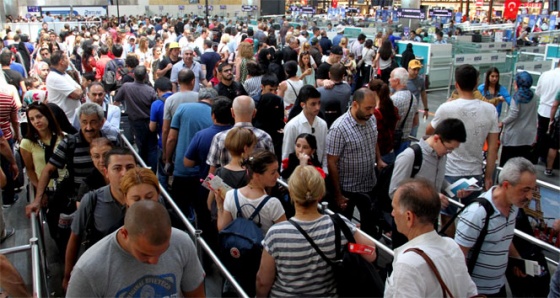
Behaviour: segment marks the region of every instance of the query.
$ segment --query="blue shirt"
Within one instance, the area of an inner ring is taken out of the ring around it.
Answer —
[[[211,116],[211,106],[206,103],[199,102],[195,103],[182,103],[177,109],[171,123],[171,129],[175,129],[178,130],[178,138],[176,147],[174,176],[187,177],[197,176],[199,173],[199,167],[188,168],[184,166],[183,160],[184,154],[195,134],[199,131],[205,128],[210,127],[213,123]]]
[[[194,161],[200,166],[199,173],[200,178],[204,179],[208,175],[209,169],[209,165],[205,163],[210,149],[213,138],[219,132],[231,129],[233,127],[230,125],[221,126],[215,124],[196,133],[190,143],[187,149],[184,157]]]
[[[478,90],[485,98],[490,99],[501,96],[504,97],[505,102],[506,102],[509,106],[511,101],[511,97],[509,93],[506,88],[502,85],[500,85],[500,88],[497,94],[493,95],[488,92],[484,92],[484,84],[480,84],[478,87]],[[496,105],[496,108],[498,113],[498,117],[500,117],[501,112],[502,108],[502,102],[501,102]]]
[[[344,35],[339,33],[340,34],[338,34],[334,37],[332,41],[332,45],[335,46],[339,45],[339,44],[341,40],[343,36],[344,38]]]
[[[27,76],[26,70],[24,66],[21,64],[16,62],[12,62],[10,65],[10,69],[16,71],[21,74],[23,78],[26,78]],[[19,90],[19,87],[18,88]]]
[[[169,96],[173,94],[172,92],[168,92],[164,94],[163,93],[162,97],[153,102],[151,106],[150,117],[150,121],[158,123],[157,124],[158,142],[158,146],[161,150],[162,146],[162,130],[163,122],[164,104],[164,100],[168,98]]]

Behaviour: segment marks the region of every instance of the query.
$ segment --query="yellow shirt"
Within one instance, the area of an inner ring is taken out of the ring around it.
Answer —
[[[45,156],[45,152],[43,148],[37,143],[33,142],[27,138],[23,138],[20,144],[20,148],[28,152],[32,155],[34,169],[37,176],[39,178],[43,169],[44,169],[46,165]],[[58,171],[59,179],[65,178],[66,170],[64,169]],[[57,140],[54,148],[59,145],[63,138],[59,137]],[[51,179],[47,187],[54,187],[54,180]],[[50,140],[44,143],[47,145],[50,145]]]

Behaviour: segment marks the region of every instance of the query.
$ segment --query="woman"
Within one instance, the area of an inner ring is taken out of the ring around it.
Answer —
[[[158,78],[156,73],[158,69],[158,66],[160,62],[162,59],[162,51],[161,47],[158,47],[156,46],[152,48],[152,56],[153,56],[151,64],[151,69],[153,81],[157,80],[157,78]]]
[[[31,76],[41,79],[41,83],[46,83],[46,79],[48,74],[50,70],[49,66],[46,62],[40,61],[41,62],[36,62],[31,72]]]
[[[270,46],[276,48],[278,44],[276,36],[276,32],[275,31],[272,27],[268,29],[268,34],[266,44]]]
[[[311,165],[315,167],[319,172],[324,179],[326,175],[322,169],[322,166],[316,153],[317,151],[317,141],[314,135],[306,133],[303,133],[297,136],[295,144],[295,151],[289,155],[286,159],[282,160],[282,169],[281,176],[287,180],[292,174],[296,167],[300,165],[304,166],[307,165]]]
[[[415,55],[413,51],[413,47],[412,43],[408,43],[405,50],[402,52],[401,65],[403,68],[408,69],[408,65],[410,61],[416,59]]]
[[[378,31],[375,37],[373,46],[377,49],[379,49],[381,47],[383,40],[383,33]]]
[[[377,54],[373,63],[377,69],[377,75],[384,83],[388,84],[388,80],[392,71],[395,67],[393,65],[393,51],[391,42],[388,40],[384,40],[382,45]]]
[[[536,138],[537,130],[537,109],[538,105],[537,100],[533,100],[534,92],[530,89],[533,83],[531,75],[524,71],[516,74],[514,87],[518,90],[514,94],[513,99],[510,104],[510,108],[507,116],[499,125],[503,130],[501,139],[502,145],[502,151],[500,159],[500,166],[503,166],[510,158],[517,157],[523,157],[530,160],[531,150]]]
[[[265,189],[276,185],[276,181],[278,177],[278,163],[275,155],[269,151],[265,150],[256,150],[242,165],[246,167],[248,179],[247,185],[241,188],[228,191],[223,200],[221,193],[217,193],[216,199],[218,215],[217,226],[219,232],[237,217],[238,212],[235,201],[235,197],[238,198],[241,209],[241,213],[244,218],[248,218],[263,199],[268,196]],[[261,211],[260,216],[255,218],[256,222],[260,219],[261,229],[264,235],[274,223],[285,221],[286,217],[280,201],[276,198],[271,198]],[[249,205],[253,207],[242,207]]]
[[[244,165],[245,161],[252,153],[257,141],[256,137],[252,130],[246,128],[234,127],[227,134],[224,144],[230,155],[231,159],[229,163],[223,167],[218,168],[214,174],[222,179],[224,183],[231,187],[236,189],[241,188],[247,185],[247,170]],[[215,220],[217,213],[215,199],[215,194],[210,191],[207,202],[208,208],[211,212]]]
[[[342,37],[339,43],[339,46],[342,47],[343,51],[343,55],[342,56],[341,61],[344,65],[346,63],[348,58],[348,53],[349,55],[350,51],[348,48],[348,38],[346,37]]]
[[[82,182],[78,190],[77,198],[78,206],[84,194],[88,192],[99,188],[107,185],[108,181],[104,174],[105,162],[104,157],[106,153],[110,151],[113,147],[111,141],[104,137],[92,139],[92,141],[90,144],[90,154],[95,168]]]
[[[223,34],[220,40],[220,43],[218,47],[217,52],[221,57],[221,61],[225,61],[227,60],[229,56],[229,52],[228,43],[229,43],[231,38],[229,34]]]
[[[37,188],[40,175],[54,151],[64,136],[53,114],[48,106],[39,102],[34,102],[29,105],[26,114],[28,122],[28,127],[26,136],[22,140],[20,146],[21,155],[26,169],[29,180],[33,187]],[[48,185],[48,189],[52,190],[55,182],[51,180]],[[64,178],[64,171],[58,171],[59,178]]]
[[[249,97],[251,97],[261,94],[262,89],[261,84],[262,75],[262,71],[259,65],[254,61],[249,61],[247,64],[247,78],[243,84],[242,84]]]
[[[287,119],[290,111],[294,105],[295,101],[299,94],[300,90],[304,85],[304,83],[297,75],[298,68],[296,61],[289,61],[284,64],[284,70],[288,79],[280,83],[278,89],[278,96],[284,99],[284,103],[285,117]]]
[[[290,222],[283,222],[273,226],[266,235],[264,241],[264,249],[257,277],[257,297],[275,297],[296,296],[307,297],[311,296],[328,297],[336,296],[336,284],[332,269],[315,250],[298,230]],[[333,259],[335,255],[335,229],[331,218],[318,212],[317,205],[325,193],[325,181],[313,166],[298,166],[289,179],[289,191],[292,202],[295,207],[295,216],[290,219],[302,227],[327,257]],[[357,243],[375,247],[374,243],[357,230],[355,226],[348,220],[341,216],[352,232]],[[361,256],[371,263],[375,260],[376,254]],[[341,234],[341,244],[345,246],[348,241]]]
[[[160,193],[159,183],[156,175],[149,168],[135,168],[127,171],[120,183],[120,188],[124,196],[126,206],[129,207],[135,203],[142,200],[146,200],[159,201]]]
[[[505,87],[500,85],[499,81],[500,79],[500,75],[499,71],[496,67],[492,67],[488,69],[485,75],[485,83],[478,86],[478,90],[487,100],[489,102],[495,105],[498,112],[498,116],[500,116],[502,108],[502,102],[506,101],[509,106],[512,98],[509,93]]]
[[[153,58],[152,54],[149,49],[149,43],[147,38],[142,36],[139,40],[138,46],[135,50],[136,55],[139,60],[140,65],[144,65],[147,68],[148,72],[151,71],[151,61]]]
[[[82,47],[83,48],[82,61],[81,59],[82,65],[82,73],[86,73],[95,72],[96,61],[95,56],[95,51],[91,42],[92,41],[85,41]]]
[[[393,148],[394,144],[393,140],[397,122],[400,118],[397,107],[395,107],[390,97],[390,91],[388,85],[379,79],[374,79],[369,82],[369,89],[377,93],[379,100],[377,101],[377,105],[374,111],[374,115],[377,122],[378,136],[377,143],[379,146],[380,153],[384,162],[388,164],[394,163],[396,157]]]
[[[309,52],[310,54],[311,46],[309,42],[304,42],[301,47],[301,49],[298,53]],[[310,63],[313,68],[314,69],[316,69],[318,67],[316,62],[312,55],[311,57],[310,55]],[[300,60],[300,59],[299,55],[298,58],[298,64]]]
[[[235,80],[242,84],[245,82],[248,73],[247,66],[248,61],[254,60],[253,49],[253,44],[246,42],[241,42],[238,47],[238,54],[235,60]]]
[[[315,86],[316,81],[315,78],[315,71],[312,66],[311,62],[312,58],[308,51],[305,51],[299,54],[297,74],[300,80],[302,80],[304,85],[310,85]]]
[[[364,44],[364,48],[362,50],[362,59],[360,60],[358,68],[360,69],[361,76],[361,80],[359,80],[360,86],[359,84],[358,88],[362,86],[363,84],[367,84],[370,80],[372,68],[374,64],[374,60],[375,54],[375,50],[373,47],[373,42],[371,39],[367,39]]]

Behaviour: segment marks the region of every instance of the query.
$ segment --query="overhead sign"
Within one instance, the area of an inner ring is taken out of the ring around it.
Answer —
[[[424,19],[426,18],[425,13],[421,9],[403,8],[398,8],[397,11],[397,17],[399,18],[412,19]]]
[[[220,5],[220,9],[223,10],[227,9],[226,8],[226,5]]]
[[[39,6],[27,6],[27,11],[30,13],[38,13],[39,11]]]
[[[242,11],[247,12],[253,11],[257,11],[258,10],[258,6],[256,5],[242,5]]]
[[[178,8],[181,12],[182,11],[185,9],[185,6],[183,5],[179,5]]]
[[[452,17],[452,14],[453,10],[449,9],[430,9],[429,12],[429,17]]]
[[[107,15],[107,6],[73,6],[75,7],[63,6],[58,7],[52,6],[42,6],[41,9],[42,13],[50,12],[53,15],[69,15],[72,10],[73,15],[90,16],[98,16]]]
[[[313,14],[315,13],[315,9],[313,7],[309,6],[303,6],[305,7],[301,7],[301,13],[304,14]]]

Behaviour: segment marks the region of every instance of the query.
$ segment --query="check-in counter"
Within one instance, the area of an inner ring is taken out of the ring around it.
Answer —
[[[452,44],[435,44],[407,41],[397,41],[398,51],[397,60],[400,66],[400,58],[402,53],[406,48],[407,44],[411,43],[413,46],[413,51],[416,57],[421,61],[424,66],[420,73],[429,76],[430,86],[429,90],[448,89],[449,78],[452,67]]]

